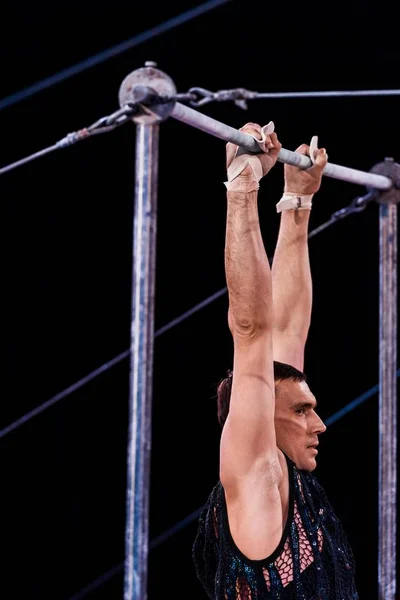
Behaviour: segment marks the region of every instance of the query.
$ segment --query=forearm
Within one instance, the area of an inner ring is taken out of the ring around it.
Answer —
[[[272,271],[274,310],[274,336],[284,334],[297,337],[305,344],[310,324],[312,304],[312,284],[308,248],[308,225],[310,214],[310,210],[288,210],[281,213],[281,221],[278,239],[273,260]]]
[[[225,254],[225,267],[229,298],[229,323],[231,329],[238,333],[254,336],[259,331],[264,331],[273,326],[272,285],[270,268],[260,231],[257,203],[257,191],[246,193],[228,192],[227,197],[228,201]]]

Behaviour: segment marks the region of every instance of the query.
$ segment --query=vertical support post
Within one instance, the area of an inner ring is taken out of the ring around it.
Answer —
[[[379,378],[380,382],[379,401],[379,537],[378,572],[379,600],[395,600],[396,588],[396,492],[397,408],[396,378],[397,358],[397,203],[381,203],[380,208],[380,305],[379,309],[380,315],[380,359]]]
[[[158,167],[159,139],[159,124],[168,117],[174,106],[173,100],[151,109],[142,105],[146,98],[153,98],[155,93],[170,96],[176,95],[176,88],[171,78],[157,68],[155,62],[147,61],[144,66],[127,75],[120,86],[119,99],[121,108],[132,102],[138,109],[132,120],[136,123],[136,155],[132,282],[132,309],[130,359],[129,428],[128,439],[124,587],[124,600],[147,600],[147,572],[149,539],[149,502],[153,364],[155,289]]]
[[[129,421],[127,466],[124,600],[145,600],[147,596],[147,566],[148,556],[151,425],[154,325],[157,207],[158,152],[159,124],[136,124],[136,158],[132,277],[131,335]]]

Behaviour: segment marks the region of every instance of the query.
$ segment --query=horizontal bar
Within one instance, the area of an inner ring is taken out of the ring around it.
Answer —
[[[187,106],[176,102],[170,116],[178,120],[228,142],[232,142],[254,153],[260,153],[259,146],[251,136],[235,129]],[[324,169],[323,175],[353,183],[372,187],[376,189],[385,190],[391,188],[393,184],[391,180],[387,177],[358,170],[338,165],[329,162]],[[298,153],[282,148],[278,156],[278,161],[306,169],[312,165],[311,160],[307,157]]]

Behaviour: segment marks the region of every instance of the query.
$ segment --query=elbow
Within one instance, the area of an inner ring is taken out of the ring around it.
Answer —
[[[303,326],[298,326],[298,327],[291,325],[284,327],[280,327],[274,326],[274,341],[280,342],[282,340],[290,341],[290,343],[296,346],[305,345],[308,337],[309,326],[308,324]]]
[[[228,323],[231,334],[235,338],[241,338],[250,340],[265,334],[265,333],[272,332],[272,325],[266,318],[258,318],[255,316],[251,316],[243,315],[239,317],[234,316],[231,310],[228,311]]]

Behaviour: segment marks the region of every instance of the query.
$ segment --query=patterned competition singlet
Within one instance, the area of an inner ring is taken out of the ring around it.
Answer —
[[[200,516],[197,534],[193,546],[193,559],[197,575],[209,597],[213,600],[358,600],[354,579],[354,562],[351,550],[341,525],[327,499],[325,492],[311,473],[297,469],[294,463],[286,456],[289,475],[289,509],[287,522],[280,543],[274,553],[264,560],[251,560],[246,558],[236,546],[230,534],[224,491],[220,482],[214,488]]]

